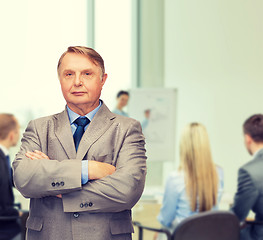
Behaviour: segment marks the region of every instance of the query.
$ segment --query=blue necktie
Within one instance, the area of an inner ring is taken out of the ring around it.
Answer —
[[[77,123],[77,128],[73,136],[76,150],[77,151],[79,144],[84,132],[85,126],[90,123],[90,120],[86,117],[81,117],[77,118],[74,122],[76,125]]]

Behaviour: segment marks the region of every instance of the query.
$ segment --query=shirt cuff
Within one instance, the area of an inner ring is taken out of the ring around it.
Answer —
[[[88,160],[83,160],[82,163],[82,168],[81,177],[81,181],[82,185],[86,184],[88,181],[89,180],[88,175]]]

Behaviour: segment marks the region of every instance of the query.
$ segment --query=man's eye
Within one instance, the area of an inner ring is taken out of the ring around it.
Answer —
[[[88,72],[86,72],[85,75],[90,75],[90,73]]]
[[[72,76],[72,73],[66,73],[66,76]]]

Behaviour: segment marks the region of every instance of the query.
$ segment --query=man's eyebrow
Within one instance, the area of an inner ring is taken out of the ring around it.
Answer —
[[[65,69],[64,68],[63,73],[66,72],[75,72],[75,70],[69,69]],[[94,71],[90,68],[88,68],[81,71],[82,72],[90,72]]]
[[[63,72],[70,72],[68,71],[73,72],[74,72],[74,70],[68,69],[64,69]]]
[[[85,72],[90,71],[88,72],[94,71],[90,68],[82,70],[82,72]]]

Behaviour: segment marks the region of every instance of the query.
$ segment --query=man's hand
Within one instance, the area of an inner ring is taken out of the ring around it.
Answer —
[[[33,152],[28,152],[24,155],[27,155],[25,156],[33,160],[40,159],[49,159],[49,157],[47,155],[40,151],[36,150]]]
[[[116,168],[114,166],[107,163],[100,162],[92,160],[89,160],[88,163],[88,171],[89,179],[91,180],[100,179],[114,173]],[[32,152],[28,152],[24,155],[29,158],[33,160],[40,159],[49,159],[49,157],[41,151],[36,150]],[[59,195],[57,195],[57,197],[62,198],[61,194]]]
[[[36,150],[33,152],[28,152],[24,155],[27,155],[25,156],[33,160],[40,159],[49,159],[49,157],[47,155],[40,151]],[[55,197],[62,198],[62,195],[60,194],[59,195],[55,195],[57,196]]]
[[[92,160],[89,160],[88,163],[89,163],[88,167],[88,171],[89,179],[92,180],[99,179],[105,177],[114,173],[116,168],[114,166],[107,163],[100,162]]]

